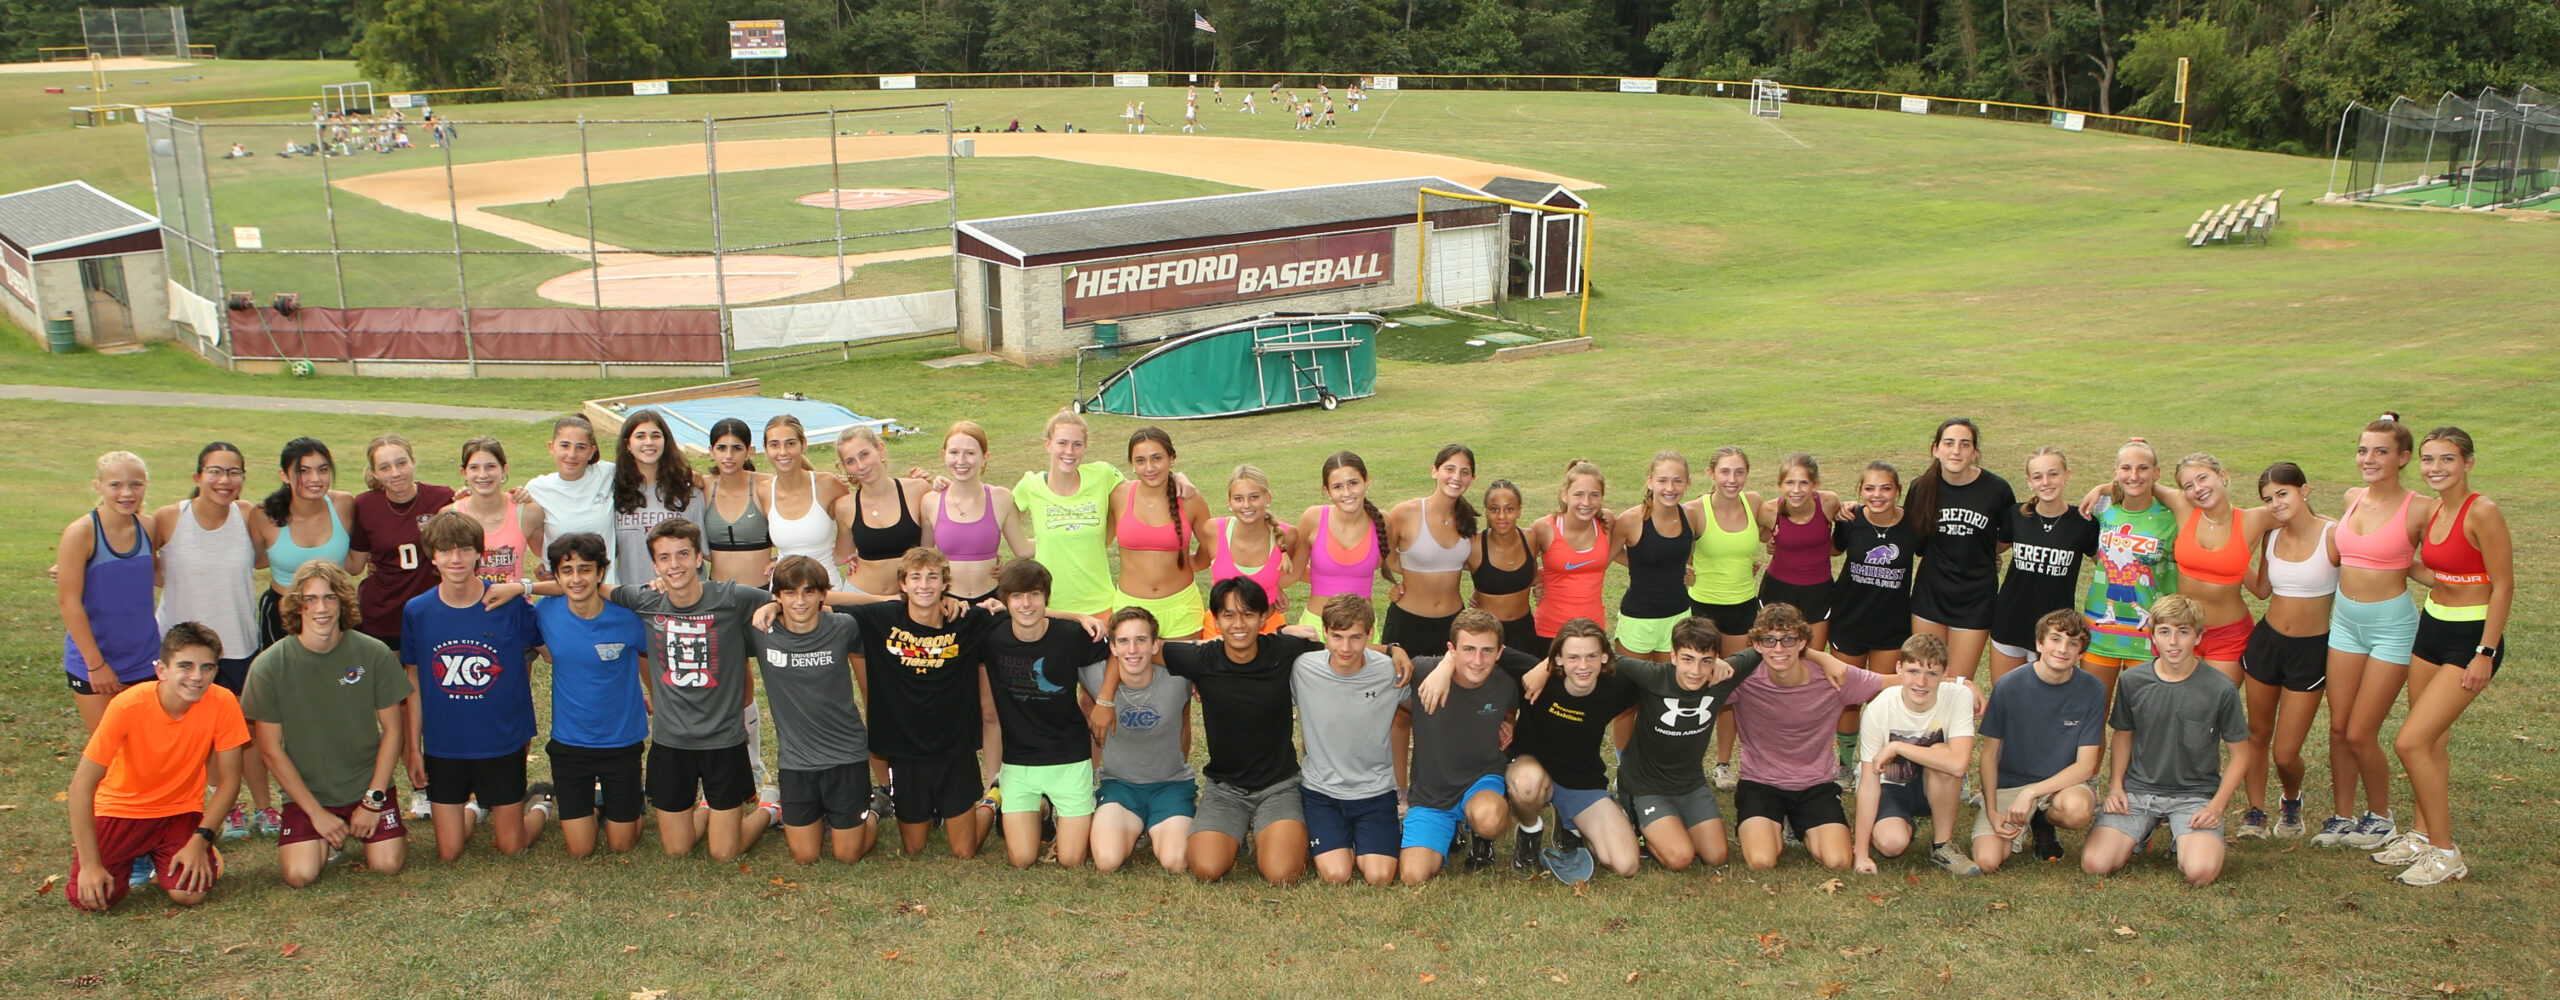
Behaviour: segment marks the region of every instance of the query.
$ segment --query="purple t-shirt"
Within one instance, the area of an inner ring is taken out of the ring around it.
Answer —
[[[1863,669],[1851,669],[1838,689],[1831,685],[1818,668],[1809,666],[1812,676],[1802,685],[1787,688],[1773,681],[1773,671],[1764,668],[1748,674],[1733,694],[1733,707],[1742,743],[1740,779],[1795,791],[1834,781],[1838,768],[1833,741],[1840,712],[1847,707],[1865,705],[1883,689],[1882,676]]]

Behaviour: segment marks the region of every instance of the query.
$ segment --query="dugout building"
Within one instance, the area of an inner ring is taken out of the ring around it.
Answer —
[[[111,348],[171,338],[166,273],[159,219],[78,180],[0,196],[0,300],[11,320],[43,342],[50,321],[69,320],[77,343],[97,348]]]
[[[957,224],[959,340],[962,346],[1021,362],[1056,360],[1095,340],[1098,325],[1117,340],[1135,340],[1188,331],[1270,312],[1371,311],[1412,305],[1419,299],[1449,307],[1491,302],[1506,271],[1507,241],[1503,205],[1420,195],[1424,188],[1480,196],[1479,190],[1437,176],[1256,192],[967,221]],[[1426,250],[1417,222],[1417,208],[1430,229],[1422,276],[1416,269]]]

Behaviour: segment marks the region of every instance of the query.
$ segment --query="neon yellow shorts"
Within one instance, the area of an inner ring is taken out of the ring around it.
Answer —
[[[1193,624],[1203,620],[1205,605],[1198,587],[1194,585],[1181,588],[1171,595],[1155,598],[1144,598],[1115,590],[1113,607],[1138,607],[1146,609],[1155,617],[1160,635],[1177,636],[1184,635]]]
[[[1638,654],[1669,652],[1672,648],[1671,637],[1673,626],[1690,615],[1684,613],[1660,618],[1644,618],[1622,615],[1618,618],[1614,640],[1627,651]]]
[[[1097,807],[1094,766],[1091,760],[1056,765],[1036,766],[1005,764],[1000,767],[998,782],[1002,789],[1002,809],[1004,813],[1038,812],[1045,797],[1057,816],[1070,818],[1092,815]]]

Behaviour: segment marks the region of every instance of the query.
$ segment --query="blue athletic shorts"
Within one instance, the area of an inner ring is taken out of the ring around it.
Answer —
[[[1099,782],[1098,799],[1099,804],[1117,804],[1132,813],[1139,819],[1142,829],[1148,829],[1171,818],[1186,818],[1195,816],[1199,791],[1195,780],[1181,780],[1153,783],[1133,783],[1105,777]]]
[[[1341,800],[1301,787],[1302,804],[1309,833],[1309,857],[1318,856],[1336,850],[1351,849],[1358,855],[1396,856],[1400,836],[1396,793],[1392,790],[1365,799]]]
[[[1480,777],[1460,795],[1456,806],[1446,809],[1434,809],[1411,805],[1404,815],[1401,848],[1428,848],[1446,857],[1454,842],[1458,829],[1466,823],[1465,807],[1476,795],[1488,791],[1498,796],[1507,795],[1507,784],[1504,775],[1497,773]]]
[[[1612,794],[1607,788],[1588,790],[1556,786],[1553,791],[1552,803],[1558,819],[1564,826],[1579,830],[1575,818],[1595,803],[1614,800]]]

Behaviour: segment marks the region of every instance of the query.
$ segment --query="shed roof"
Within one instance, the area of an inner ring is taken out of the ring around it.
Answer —
[[[1251,192],[965,221],[958,224],[962,233],[1018,258],[1236,236],[1319,225],[1413,216],[1423,187],[1470,194],[1482,191],[1435,176]],[[1467,203],[1450,202],[1450,208],[1473,207]]]
[[[158,229],[158,218],[77,180],[0,196],[0,235],[33,256],[112,238]]]
[[[1588,202],[1560,183],[1509,177],[1495,177],[1482,186],[1484,192],[1494,196],[1527,203],[1552,205],[1558,204],[1554,197],[1560,192],[1571,207],[1588,207]]]

